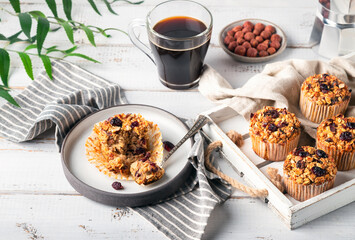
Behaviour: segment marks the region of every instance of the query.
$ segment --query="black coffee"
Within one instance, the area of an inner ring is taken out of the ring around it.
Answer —
[[[163,84],[174,89],[185,89],[190,88],[193,84],[193,82],[199,78],[202,68],[203,63],[209,44],[209,40],[204,43],[194,48],[182,49],[176,50],[156,45],[150,42],[153,53],[155,57],[159,75]],[[153,29],[160,34],[169,37],[176,38],[176,39],[193,37],[201,33],[206,30],[206,25],[197,19],[183,16],[177,16],[164,19],[156,24]],[[164,41],[170,41],[168,40],[160,40],[163,41],[159,45],[166,46],[170,44]]]

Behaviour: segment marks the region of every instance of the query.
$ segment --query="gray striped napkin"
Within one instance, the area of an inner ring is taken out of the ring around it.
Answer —
[[[126,103],[126,99],[120,91],[119,85],[109,82],[90,73],[71,63],[61,61],[57,61],[52,63],[53,75],[53,80],[50,80],[44,72],[40,73],[36,80],[32,83],[21,93],[14,98],[22,108],[18,108],[8,103],[0,107],[0,135],[12,141],[19,142],[30,140],[52,127],[55,126],[56,143],[59,149],[65,136],[74,124],[90,113],[112,106]],[[199,134],[195,134],[195,142],[189,155],[189,160],[196,170],[181,188],[172,196],[154,205],[132,209],[149,221],[170,239],[201,239],[210,214],[216,204],[221,203],[231,195],[231,187],[216,176],[205,169],[204,164],[204,150],[207,144]],[[212,156],[212,161],[217,156]]]

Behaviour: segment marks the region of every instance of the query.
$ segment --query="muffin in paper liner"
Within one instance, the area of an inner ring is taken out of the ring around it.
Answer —
[[[337,172],[337,168],[333,159],[326,153],[323,150],[308,146],[301,147],[298,147],[288,154],[283,166],[283,180],[287,193],[292,197],[299,201],[304,201],[315,196],[320,194],[333,187]]]
[[[251,115],[249,132],[252,143],[252,148],[256,154],[266,160],[275,161],[283,161],[289,152],[297,146],[300,138],[301,129],[300,128],[300,123],[296,116],[285,109],[266,106],[264,108]]]
[[[92,164],[101,172],[110,177],[117,179],[122,179],[133,180],[130,170],[132,163],[141,160],[148,160],[153,163],[160,165],[163,159],[163,154],[162,135],[157,125],[144,119],[140,114],[118,114],[104,121],[95,124],[92,134],[88,138],[85,145],[86,147],[86,154],[88,161]]]
[[[339,171],[345,171],[350,170],[355,168],[355,117],[345,117],[340,114],[335,117],[325,120],[318,126],[317,131],[317,135],[316,142],[317,148],[321,149],[331,156],[334,160],[336,164]]]
[[[319,123],[326,119],[330,118],[339,114],[343,114],[346,110],[350,101],[351,95],[351,89],[348,88],[346,84],[334,76],[326,74],[319,74],[308,77],[303,83],[301,87],[300,99],[299,103],[300,109],[303,115],[309,120],[316,123]]]

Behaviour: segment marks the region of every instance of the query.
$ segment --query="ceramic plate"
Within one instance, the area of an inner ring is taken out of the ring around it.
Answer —
[[[147,120],[156,123],[162,132],[163,141],[169,141],[175,144],[187,133],[188,128],[182,121],[172,114],[163,110],[151,106],[141,105],[121,105],[98,111],[92,114],[80,121],[69,133],[64,140],[61,151],[62,163],[65,175],[72,186],[81,194],[95,201],[115,206],[137,206],[150,204],[161,200],[175,192],[186,180],[191,173],[192,167],[187,158],[192,145],[192,138],[187,141],[173,154],[165,165],[165,174],[160,180],[152,184],[145,186],[141,186],[130,180],[116,180],[107,176],[102,173],[93,165],[88,162],[85,153],[85,142],[91,133],[95,123],[105,120],[116,114],[123,113],[133,113],[140,114]],[[125,188],[122,190],[114,190],[111,185],[115,181],[120,181]]]
[[[244,19],[231,23],[223,28],[219,35],[219,43],[223,50],[235,60],[248,63],[254,63],[265,62],[270,60],[273,59],[278,56],[286,49],[287,43],[287,38],[285,34],[280,27],[273,23],[265,20],[259,19]],[[280,35],[282,38],[282,42],[280,47],[277,52],[272,55],[271,55],[264,57],[251,57],[243,56],[236,54],[232,52],[226,47],[224,43],[224,39],[226,36],[228,31],[229,31],[238,25],[242,25],[245,21],[249,21],[255,25],[257,22],[262,23],[266,25],[271,25],[275,27],[276,31],[276,33]]]

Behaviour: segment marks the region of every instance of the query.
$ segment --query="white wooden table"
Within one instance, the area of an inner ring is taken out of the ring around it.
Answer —
[[[76,192],[65,179],[60,162],[60,156],[54,144],[54,132],[48,132],[32,141],[18,144],[0,138],[0,239],[161,239],[166,238],[143,218],[127,209],[110,207],[88,200]],[[113,32],[110,40],[100,36],[96,38],[97,48],[91,47],[83,32],[76,32],[74,40],[80,44],[80,51],[99,60],[103,64],[94,64],[74,57],[69,60],[109,80],[120,83],[130,103],[144,103],[165,109],[181,117],[190,118],[215,106],[194,89],[187,91],[172,91],[159,84],[155,67],[146,56],[133,46],[125,35]],[[232,61],[219,47],[217,36],[222,27],[235,20],[246,18],[259,18],[269,20],[283,28],[288,38],[288,48],[276,61],[294,58],[309,59],[319,59],[307,43],[314,19],[316,0],[271,0],[267,1],[255,0],[227,0],[229,1],[199,0],[210,9],[214,17],[214,30],[206,61],[217,70],[235,87],[240,87],[252,76],[262,70],[265,64],[245,64]],[[293,231],[288,230],[277,216],[272,213],[263,202],[236,191],[231,199],[216,208],[209,220],[204,239],[355,239],[355,203],[350,204]],[[74,1],[73,19],[102,27],[116,27],[126,30],[129,22],[134,18],[143,18],[152,7],[162,1],[151,0],[137,6],[129,5],[125,3],[117,3],[113,6],[120,16],[111,15],[101,1],[98,6],[104,16],[100,17],[91,8],[86,1]],[[10,84],[17,92],[21,92],[31,81],[26,75],[18,58],[14,56],[12,60],[15,67],[12,71]],[[1,12],[0,32],[7,35],[14,33],[19,29],[18,21],[12,17]],[[49,14],[49,10],[43,0],[28,0],[22,1],[22,10],[40,10]],[[69,47],[64,32],[59,32],[49,35],[47,44]],[[43,68],[37,59],[34,63],[36,74]],[[1,6],[12,10],[8,1],[0,0]]]

